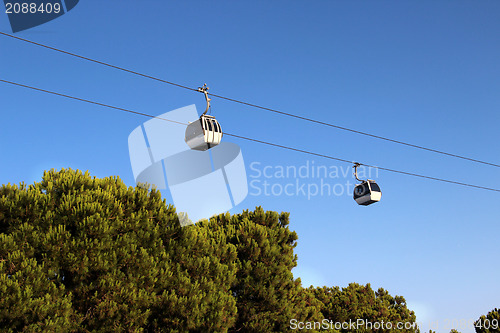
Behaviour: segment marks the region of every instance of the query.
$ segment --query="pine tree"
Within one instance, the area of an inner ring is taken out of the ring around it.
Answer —
[[[322,302],[321,312],[325,318],[339,325],[343,323],[356,323],[356,332],[418,332],[415,313],[407,308],[405,299],[401,296],[392,296],[385,290],[381,288],[374,292],[369,283],[365,286],[356,283],[352,283],[345,288],[334,287],[310,288],[314,293],[317,299]],[[340,332],[351,332],[353,326],[346,326]],[[398,330],[398,323],[403,326]]]
[[[169,331],[226,331],[233,324],[237,305],[229,290],[235,278],[235,248],[226,242],[224,233],[193,227],[180,228],[174,207],[165,205],[158,191],[127,187],[118,178],[112,177],[103,179],[91,178],[89,174],[69,170],[51,171],[44,173],[42,182],[27,186],[6,185],[0,189],[0,276],[2,295],[0,310],[0,325],[14,331],[34,331],[56,327],[62,331],[101,331],[106,332],[141,331],[145,328]]]
[[[293,251],[297,243],[297,234],[289,229],[289,213],[266,212],[258,206],[254,212],[248,211],[232,216],[228,214],[219,216],[208,224],[203,226],[210,228],[215,224],[225,229],[228,236],[228,241],[236,247],[238,256],[236,281],[232,286],[231,291],[237,302],[238,311],[236,324],[229,331],[260,332],[283,332],[289,330],[291,318],[301,321],[318,321],[322,319],[319,309],[320,303],[315,300],[313,295],[302,287],[299,279],[294,279],[291,270],[296,266],[297,258]]]
[[[495,308],[486,315],[481,316],[474,324],[475,330],[478,333],[500,333],[500,309]]]

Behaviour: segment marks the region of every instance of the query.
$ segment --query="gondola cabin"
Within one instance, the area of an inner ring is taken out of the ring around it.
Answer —
[[[355,186],[354,191],[353,197],[358,204],[366,206],[376,202],[380,201],[381,197],[381,192],[380,188],[376,182],[372,180],[363,181]]]
[[[222,136],[223,134],[220,125],[214,116],[203,114],[198,120],[191,123],[187,126],[185,134],[185,141],[191,149],[201,151],[205,151],[217,145],[221,142]]]

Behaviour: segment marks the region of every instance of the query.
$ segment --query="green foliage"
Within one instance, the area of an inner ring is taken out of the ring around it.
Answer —
[[[192,227],[180,228],[174,207],[165,205],[159,192],[138,188],[128,188],[117,178],[95,179],[84,173],[64,170],[46,172],[41,183],[28,186],[7,185],[0,188],[0,279],[3,283],[0,325],[16,331],[36,331],[58,325],[68,331],[77,327],[81,330],[111,332],[154,330],[161,327],[174,331],[200,330],[205,331],[224,331],[233,324],[237,305],[229,290],[235,279],[236,267],[236,248],[226,241],[223,231]]]
[[[173,207],[162,200],[159,192],[141,187],[128,187],[117,177],[98,179],[86,173],[65,169],[45,172],[41,182],[30,185],[3,185],[0,189],[0,328],[7,332],[289,332],[291,318],[301,322],[321,322],[324,318],[340,321],[361,316],[368,319],[414,321],[414,314],[408,310],[402,296],[391,297],[383,288],[374,293],[369,286],[351,285],[341,291],[337,288],[304,288],[291,272],[298,259],[293,253],[297,240],[297,234],[289,229],[289,215],[284,213],[266,212],[261,208],[235,215],[223,214],[182,228]]]
[[[316,297],[322,304],[321,311],[324,317],[334,323],[342,323],[359,322],[356,332],[418,332],[415,313],[406,307],[405,299],[401,296],[392,296],[385,290],[381,288],[374,292],[369,284],[363,286],[352,282],[349,286],[341,290],[337,287],[310,288],[314,293]],[[343,332],[351,332],[352,328],[347,328],[340,330]],[[374,323],[379,323],[380,327],[376,327]],[[398,324],[407,326],[402,326],[398,329]]]
[[[500,333],[500,309],[495,308],[486,315],[482,315],[474,324],[476,333]]]
[[[294,280],[291,270],[296,266],[297,256],[292,253],[296,245],[297,234],[289,229],[289,215],[285,213],[266,212],[259,207],[253,212],[248,211],[232,216],[228,214],[220,215],[205,227],[212,228],[216,225],[226,230],[228,241],[236,247],[238,253],[236,282],[232,286],[231,291],[237,302],[238,311],[236,324],[230,331],[259,332],[283,332],[288,330],[290,326],[290,319],[294,318],[303,321],[321,320],[318,310],[320,305],[300,286],[300,280]]]

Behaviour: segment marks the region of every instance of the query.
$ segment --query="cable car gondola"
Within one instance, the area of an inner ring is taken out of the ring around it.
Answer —
[[[208,88],[205,83],[203,87],[198,88],[198,91],[204,92],[207,103],[207,108],[198,120],[191,123],[187,126],[185,134],[185,141],[192,150],[205,151],[219,144],[223,134],[220,125],[214,116],[206,114],[210,107],[211,98],[208,98]]]
[[[357,173],[357,168],[361,165],[356,162],[353,168],[355,169],[354,175],[357,180],[362,182],[356,185],[354,189],[353,197],[356,202],[360,205],[364,205],[366,206],[376,202],[380,201],[381,197],[381,192],[380,188],[377,183],[373,180],[369,179],[365,181],[358,178]]]

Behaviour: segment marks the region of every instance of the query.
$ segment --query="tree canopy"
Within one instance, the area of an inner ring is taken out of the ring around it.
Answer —
[[[486,315],[481,316],[474,324],[476,333],[500,333],[500,309],[495,308]]]
[[[189,226],[181,227],[174,206],[166,204],[158,191],[137,187],[127,187],[117,176],[99,179],[78,171],[64,169],[60,171],[51,170],[44,173],[42,181],[31,185],[3,185],[0,190],[0,327],[7,332],[279,332],[290,331],[292,319],[296,323],[314,323],[303,327],[311,331],[319,331],[319,325],[363,318],[372,321],[398,321],[415,323],[415,314],[407,308],[403,296],[391,296],[383,289],[374,292],[369,285],[352,284],[341,290],[337,287],[303,288],[300,279],[295,279],[291,270],[298,263],[294,252],[298,237],[289,227],[289,213],[266,212],[261,207],[234,215],[222,214]],[[404,332],[417,332],[416,327]],[[381,331],[368,329],[362,332]],[[344,332],[353,330],[333,329]]]
[[[343,323],[356,322],[356,332],[416,332],[418,328],[416,324],[416,317],[414,313],[407,308],[405,299],[401,296],[392,296],[384,289],[380,288],[375,292],[368,283],[365,287],[356,283],[352,283],[345,288],[341,289],[338,287],[311,288],[317,299],[322,302],[321,313],[327,319],[335,323]],[[347,326],[341,329],[342,332],[352,332],[352,327]]]

